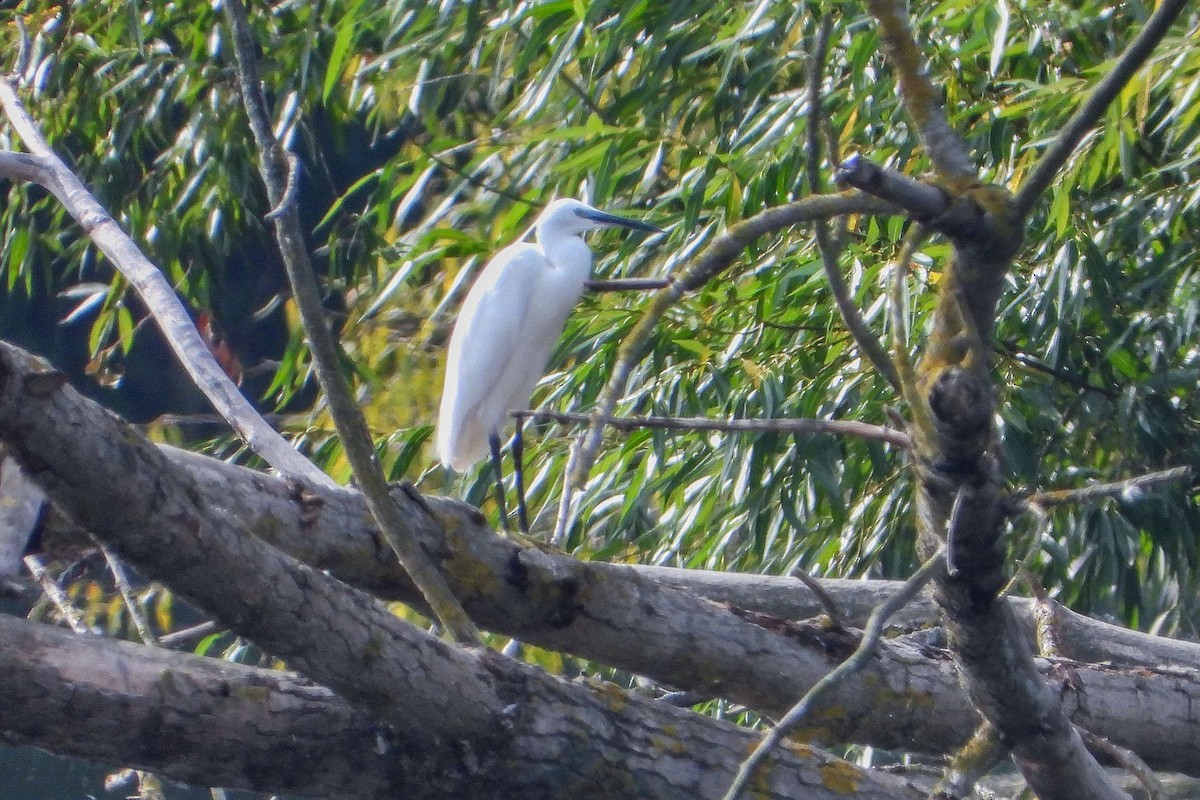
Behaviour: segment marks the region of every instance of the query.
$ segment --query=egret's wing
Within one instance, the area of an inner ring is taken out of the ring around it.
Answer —
[[[531,368],[521,356],[530,350],[525,336],[531,301],[535,303],[538,277],[546,267],[545,258],[533,244],[521,243],[504,249],[486,266],[468,294],[455,325],[447,356],[446,374],[438,425],[438,450],[440,459],[457,469],[465,467],[487,454],[487,435],[503,426],[513,393],[528,381],[527,374]],[[532,367],[535,372],[544,367],[543,363]]]

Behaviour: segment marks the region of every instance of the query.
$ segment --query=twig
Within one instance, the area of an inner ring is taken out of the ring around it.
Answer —
[[[976,179],[977,171],[965,142],[950,126],[940,103],[941,93],[932,82],[922,60],[906,17],[904,0],[869,0],[868,7],[880,24],[881,36],[898,78],[901,98],[908,115],[915,124],[929,157],[940,176],[951,179]]]
[[[16,81],[20,81],[27,69],[30,57],[31,43],[27,28],[22,17],[18,15],[14,19],[19,35],[18,51],[10,75]]]
[[[646,429],[751,433],[769,432],[793,434],[827,434],[849,436],[886,443],[902,448],[910,447],[911,440],[904,432],[884,426],[850,420],[792,419],[739,419],[721,420],[702,418],[631,416],[626,417],[538,410],[520,410],[511,415],[518,420],[536,420],[566,423],[584,423],[610,427],[623,432]]]
[[[893,335],[892,357],[899,380],[900,392],[912,415],[913,424],[921,433],[920,440],[925,441],[935,441],[936,429],[922,396],[918,389],[916,373],[909,351],[907,317],[905,299],[905,278],[916,251],[929,231],[922,225],[916,222],[905,235],[896,261],[893,265],[891,280],[888,293]]]
[[[848,658],[814,685],[763,738],[747,759],[742,762],[736,777],[724,796],[724,800],[737,800],[757,768],[782,741],[792,729],[804,719],[829,690],[863,669],[874,654],[882,637],[886,623],[891,616],[906,605],[933,579],[945,568],[945,548],[941,546],[895,594],[872,611],[859,645]]]
[[[89,634],[93,632],[84,622],[79,612],[72,604],[60,586],[49,575],[41,558],[35,555],[24,556],[24,562],[33,577],[42,588],[47,598],[55,607],[63,619],[75,634]]]
[[[1162,784],[1151,768],[1133,751],[1115,744],[1102,737],[1076,725],[1076,729],[1091,750],[1101,752],[1107,755],[1132,774],[1141,784],[1146,792],[1147,800],[1160,800],[1163,788]]]
[[[667,287],[671,282],[670,278],[626,278],[622,279],[590,279],[584,283],[587,291],[598,293],[605,292],[658,290]]]
[[[315,369],[339,437],[358,484],[382,534],[445,630],[461,643],[476,644],[480,635],[441,575],[406,530],[405,522],[384,478],[366,422],[341,373],[339,353],[326,320],[317,282],[305,248],[296,204],[285,202],[288,160],[272,129],[257,65],[254,42],[242,0],[226,0],[226,11],[233,39],[238,81],[251,129],[261,159],[260,168],[272,207],[280,212],[274,220],[276,237],[310,346]]]
[[[173,648],[193,642],[219,630],[217,624],[213,621],[209,620],[187,628],[163,635],[159,640],[159,646],[166,648]]]
[[[114,553],[100,540],[92,537],[105,559],[116,586],[123,600],[127,610],[143,644],[157,646],[159,642],[148,621],[139,606],[124,568]]]
[[[337,487],[336,483],[297,451],[265,422],[215,360],[165,275],[149,260],[49,146],[20,101],[11,82],[0,77],[0,103],[13,128],[29,150],[29,155],[7,153],[0,161],[0,174],[18,179],[35,181],[53,194],[99,249],[139,293],[174,352],[197,386],[246,443],[269,464],[286,475],[328,487]]]
[[[814,595],[829,618],[831,624],[838,629],[844,629],[845,621],[836,602],[832,596],[817,579],[801,567],[797,566],[790,571],[789,575],[795,578],[805,585]]]
[[[1159,484],[1187,479],[1191,474],[1191,467],[1181,466],[1154,472],[1118,481],[1106,483],[1099,483],[1076,489],[1049,490],[1033,494],[1025,499],[1024,504],[1027,508],[1037,508],[1046,509],[1061,505],[1085,503],[1096,500],[1117,497],[1128,502],[1138,499],[1143,491]]]
[[[837,307],[843,320],[863,355],[894,388],[899,389],[897,372],[883,348],[860,314],[841,271],[839,263],[840,250],[830,233],[827,221],[818,219],[814,224],[814,231],[824,270]],[[832,18],[827,14],[822,17],[817,36],[808,63],[808,94],[809,112],[807,122],[807,167],[810,189],[815,194],[821,190],[820,169],[820,124],[822,116],[821,82],[823,78],[823,68],[832,27]]]
[[[1069,159],[1086,134],[1092,129],[1110,104],[1127,84],[1166,34],[1174,20],[1188,4],[1188,0],[1162,0],[1143,27],[1126,48],[1115,64],[1097,84],[1083,103],[1067,122],[1016,193],[1013,202],[1014,211],[1023,216],[1029,213],[1040,196],[1051,184],[1062,167]]]
[[[1035,357],[1020,351],[1010,342],[998,340],[994,343],[998,350],[1018,364],[1033,372],[1044,374],[1070,386],[1086,391],[1098,393],[1111,399],[1116,399],[1122,393],[1118,390],[1094,385],[1084,378],[1054,368],[1046,364]]]

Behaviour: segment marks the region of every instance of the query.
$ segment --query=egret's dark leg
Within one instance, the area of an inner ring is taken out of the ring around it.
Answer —
[[[500,445],[500,440],[496,433],[491,433],[488,438],[488,442],[495,476],[496,488],[496,497],[498,505],[500,522],[502,530],[509,531],[505,502]]]
[[[518,519],[521,532],[527,535],[529,534],[529,525],[525,499],[525,491],[523,473],[523,420],[518,420],[514,434],[512,447],[516,484]]]

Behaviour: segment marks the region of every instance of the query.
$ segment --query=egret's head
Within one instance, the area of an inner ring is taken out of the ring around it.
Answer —
[[[663,233],[661,229],[643,222],[606,213],[578,200],[565,198],[556,200],[549,204],[537,219],[536,226],[539,240],[544,240],[548,236],[577,236],[587,231],[604,227],[622,227],[650,232]]]

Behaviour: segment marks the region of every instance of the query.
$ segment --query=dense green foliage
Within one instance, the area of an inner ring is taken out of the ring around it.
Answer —
[[[823,9],[836,15],[823,92],[836,152],[858,151],[915,175],[927,170],[870,21],[856,4],[593,2],[483,3],[338,0],[280,3],[254,17],[279,129],[305,160],[302,208],[333,299],[349,309],[341,335],[394,475],[422,476],[440,379],[438,356],[463,290],[491,251],[525,233],[542,204],[556,196],[579,196],[669,228],[669,238],[645,249],[618,234],[593,235],[600,277],[662,275],[686,263],[729,224],[818,190],[805,179],[806,60]],[[1200,53],[1194,14],[1161,48],[1036,210],[1001,314],[996,376],[1003,388],[1004,450],[1014,489],[1073,486],[1200,460],[1198,293],[1189,231],[1199,230]],[[287,402],[307,378],[306,361],[261,218],[265,205],[233,81],[226,33],[218,10],[167,3],[59,5],[31,0],[20,5],[34,36],[31,111],[104,202],[144,244],[196,310],[213,313],[246,365],[279,358],[275,380],[246,383],[270,403]],[[904,574],[913,560],[910,482],[900,455],[878,444],[816,437],[641,433],[608,437],[570,543],[595,557],[781,573],[799,563],[821,574]],[[796,230],[758,243],[730,270],[669,313],[631,382],[620,412],[727,417],[822,417],[882,422],[898,398],[860,357],[830,297],[810,230]],[[954,0],[912,10],[930,67],[987,180],[1013,187],[1150,10],[1142,3],[1018,1],[985,5]],[[1019,522],[1011,545],[1048,587],[1079,608],[1190,631],[1196,619],[1198,511],[1193,490],[1173,488],[1144,499],[1060,511],[1036,541],[1031,519]],[[1,209],[6,306],[73,291],[53,312],[86,335],[94,375],[121,376],[126,352],[146,335],[140,307],[42,192],[15,186]],[[605,294],[588,297],[570,323],[535,405],[590,410],[646,298]],[[864,315],[881,338],[889,336],[882,289],[904,228],[901,220],[850,219],[841,263]],[[572,429],[541,424],[528,457],[532,507],[553,518]],[[922,332],[947,246],[935,240],[923,248],[911,287],[912,331]],[[318,411],[293,422],[317,458],[343,470]],[[486,503],[483,469],[459,483],[427,469],[420,485]],[[3,27],[6,53],[17,32]]]

